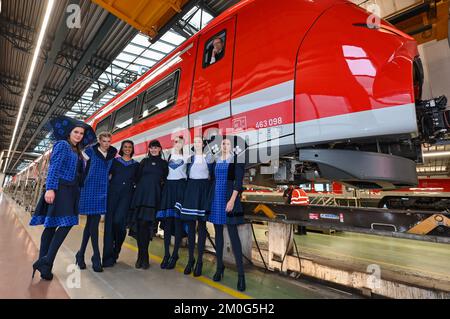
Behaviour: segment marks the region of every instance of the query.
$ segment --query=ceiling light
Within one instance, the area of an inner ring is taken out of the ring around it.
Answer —
[[[450,151],[443,151],[441,152],[429,152],[423,153],[423,157],[449,157],[450,155]]]
[[[3,173],[5,173],[8,166],[8,163],[13,145],[24,107],[28,94],[33,76],[36,66],[37,61],[46,31],[49,21],[51,13],[55,3],[55,0],[48,0],[46,9],[40,32],[38,38],[35,50],[33,56],[28,76],[20,106],[19,111],[17,118],[10,145],[7,155],[4,168]]]

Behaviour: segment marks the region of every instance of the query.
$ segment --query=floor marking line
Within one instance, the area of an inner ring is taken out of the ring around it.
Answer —
[[[246,294],[237,291],[233,289],[222,284],[216,282],[206,277],[202,276],[198,277],[194,277],[190,275],[191,278],[202,282],[220,291],[230,295],[236,298],[243,299],[253,299],[252,297]],[[137,247],[129,243],[123,242],[123,246],[136,252],[138,251]],[[150,258],[154,261],[159,263],[163,260],[161,257],[156,255],[150,254]],[[177,266],[175,270],[183,274],[184,269],[181,267]]]

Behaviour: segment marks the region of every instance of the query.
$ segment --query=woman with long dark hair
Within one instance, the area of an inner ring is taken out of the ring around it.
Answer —
[[[223,256],[223,248],[224,244],[223,229],[225,224],[227,227],[229,236],[238,271],[238,278],[237,289],[241,291],[246,290],[243,262],[242,248],[238,232],[237,226],[244,223],[244,214],[240,199],[245,171],[245,163],[240,163],[233,151],[233,145],[237,144],[237,137],[224,136],[222,140],[220,153],[216,159],[212,178],[213,182],[212,187],[212,197],[211,212],[207,220],[214,224],[215,234],[216,256],[217,257],[216,272],[212,280],[219,281],[222,279],[224,271]]]
[[[138,162],[132,159],[134,152],[134,143],[130,140],[124,140],[121,144],[119,152],[120,157],[118,157],[113,160],[111,168],[109,172],[110,176],[108,195],[108,204],[107,211],[105,215],[104,236],[103,254],[102,263],[103,267],[112,267],[118,259],[121,248],[126,236],[126,225],[127,217],[130,207],[139,166]]]
[[[137,231],[136,235],[138,246],[138,257],[135,266],[137,268],[147,269],[150,267],[149,260],[149,245],[153,232],[153,224],[155,221],[156,213],[160,207],[162,185],[165,181],[168,173],[168,169],[167,162],[163,160],[161,154],[162,148],[159,140],[152,140],[148,146],[148,156],[140,162],[136,184],[136,189],[134,193],[131,206],[133,210],[133,214],[131,218],[131,223],[136,225]]]
[[[107,132],[101,132],[98,136],[98,143],[88,148],[82,153],[86,161],[85,178],[83,186],[81,190],[79,210],[81,214],[87,216],[81,244],[80,248],[76,255],[76,262],[81,269],[85,269],[86,265],[84,261],[84,256],[90,238],[93,250],[92,263],[92,267],[95,272],[103,272],[98,241],[99,226],[101,215],[105,214],[107,210],[107,200],[109,172],[112,162],[118,150],[111,145],[111,133]]]
[[[196,277],[201,275],[203,263],[203,254],[207,235],[206,224],[209,211],[210,179],[212,166],[203,152],[205,144],[201,136],[196,136],[194,139],[193,148],[194,154],[189,158],[187,166],[187,172],[188,180],[182,202],[177,202],[176,207],[180,212],[181,220],[188,224],[188,247],[189,257],[188,262],[183,273],[187,275],[191,273],[195,262],[194,254],[196,234],[196,224],[198,224],[198,256],[193,275]]]
[[[157,214],[157,218],[162,221],[164,232],[164,257],[160,265],[161,269],[171,269],[175,268],[178,257],[179,259],[178,252],[182,237],[182,223],[179,217],[179,212],[175,207],[176,202],[180,202],[183,198],[187,179],[186,170],[187,160],[183,153],[184,140],[182,136],[174,137],[172,151],[168,158],[168,174],[166,183],[164,185],[161,202],[161,209]],[[172,232],[174,229],[175,239],[172,255],[170,255],[170,243]]]
[[[45,229],[42,233],[38,260],[33,265],[33,277],[36,270],[40,272],[42,280],[53,280],[52,268],[55,258],[60,247],[72,227],[78,224],[78,201],[83,172],[83,165],[81,152],[82,148],[94,140],[95,134],[90,126],[77,120],[63,116],[50,120],[50,125],[53,131],[52,136],[56,141],[51,152],[49,166],[46,181],[46,189],[39,201],[29,225],[44,225]]]

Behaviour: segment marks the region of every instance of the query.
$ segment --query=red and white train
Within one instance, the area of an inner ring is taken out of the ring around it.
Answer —
[[[146,154],[148,141],[158,137],[164,148],[170,148],[173,134],[202,132],[208,139],[215,135],[231,132],[245,137],[251,149],[264,150],[274,145],[279,145],[279,158],[258,163],[272,166],[262,169],[271,174],[258,174],[258,168],[250,170],[253,182],[265,183],[269,180],[282,183],[304,180],[333,180],[361,188],[393,188],[417,184],[415,161],[421,158],[420,144],[425,141],[430,142],[444,136],[448,128],[445,124],[446,98],[421,101],[423,73],[415,40],[382,20],[378,26],[367,25],[371,14],[346,0],[285,0],[275,3],[270,0],[244,0],[226,11],[147,72],[87,120],[97,131],[110,130],[113,134],[113,144],[118,145],[124,138],[135,141],[137,158]],[[212,41],[218,37],[224,41],[224,56],[211,64],[207,60]]]

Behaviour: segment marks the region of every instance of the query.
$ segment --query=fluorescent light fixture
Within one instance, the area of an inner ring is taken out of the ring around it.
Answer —
[[[439,187],[435,188],[409,188],[410,190],[415,191],[443,191],[443,188]]]
[[[429,152],[423,153],[423,157],[450,157],[450,151],[444,151],[440,152]]]
[[[157,108],[160,109],[164,108],[169,104],[167,99],[157,104],[156,105]]]
[[[433,172],[445,172],[447,171],[447,167],[445,166],[441,167],[440,165],[439,168],[435,167],[432,167],[426,166],[424,167],[417,167],[417,172],[428,172],[432,173]]]
[[[51,13],[55,3],[55,0],[48,0],[43,22],[41,28],[38,38],[35,50],[33,56],[28,76],[20,106],[18,115],[16,121],[15,127],[13,133],[4,168],[3,173],[5,173],[8,166],[11,152],[13,146],[17,131],[28,94],[33,76],[36,66],[37,61],[42,44],[48,25]]]
[[[117,128],[120,129],[129,125],[132,123],[132,119],[133,118],[129,119],[121,123],[116,125]]]

